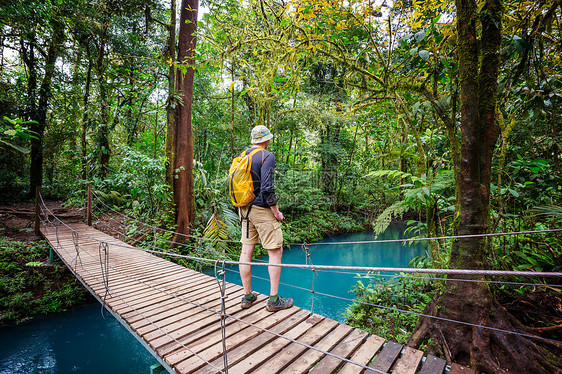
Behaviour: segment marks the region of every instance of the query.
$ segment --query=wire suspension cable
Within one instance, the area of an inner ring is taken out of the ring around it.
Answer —
[[[367,367],[347,359],[328,352],[326,352],[316,347],[310,346],[306,344],[287,337],[285,336],[244,321],[225,312],[225,317],[229,317],[258,328],[264,331],[269,332],[279,337],[287,339],[291,341],[309,348],[350,363],[361,366],[372,371],[375,371],[379,373],[388,374],[381,371]],[[171,338],[183,347],[185,348],[197,357],[201,359],[218,371],[223,372],[223,370],[221,370],[190,349],[162,330],[162,329],[124,300],[118,295],[116,296],[134,311],[146,320],[165,335]],[[154,289],[169,295],[167,291],[160,290],[156,287],[149,285],[144,282],[129,276],[110,266],[108,267],[122,274],[126,277],[134,280],[140,283],[142,283]],[[218,312],[182,298],[172,294],[171,296],[190,303],[208,310],[217,314],[220,312]],[[87,251],[86,253],[91,256]]]
[[[365,267],[343,266],[316,266],[311,263],[306,265],[288,264],[272,265],[274,266],[289,267],[307,269],[314,271],[338,270],[357,271],[372,271],[393,272],[428,273],[453,274],[470,276],[477,275],[500,276],[548,277],[562,277],[562,273],[527,272],[474,270],[452,269],[422,269],[400,268]],[[452,320],[394,308],[387,307],[380,305],[364,303],[377,307],[415,314],[420,316],[442,320],[447,322],[458,323],[480,328],[490,329],[498,332],[515,334],[534,339],[538,339],[559,344],[562,343],[551,339],[547,339],[527,334],[504,330],[491,327],[478,325],[465,322]],[[227,261],[223,260],[222,264],[241,264],[249,264],[255,266],[271,266],[271,264],[249,263],[234,261]],[[176,256],[193,260],[209,262],[216,261],[192,256],[176,255]],[[562,231],[562,229],[554,230],[542,230],[530,232],[521,232],[513,234],[526,233],[551,232]],[[353,300],[318,292],[321,295],[351,301]],[[51,215],[63,225],[68,226],[61,221],[56,216]],[[157,252],[143,249],[139,249],[148,252]],[[479,236],[497,236],[495,235],[476,235]],[[377,241],[369,241],[364,243],[371,243]],[[227,314],[226,316],[238,319]],[[48,216],[49,215],[45,214],[49,223]],[[404,240],[392,240],[391,242]],[[355,242],[347,242],[346,245]],[[167,255],[172,255],[169,253],[163,253]],[[132,248],[130,245],[125,247]],[[325,243],[316,243],[319,244],[327,244]],[[507,236],[507,233],[502,234]],[[247,323],[247,322],[240,320],[242,322]]]
[[[388,374],[381,371],[371,368],[365,366],[347,359],[328,352],[322,350],[316,347],[311,346],[306,344],[284,336],[267,329],[260,327],[242,320],[229,314],[224,313],[226,317],[234,318],[236,320],[256,327],[264,331],[269,332],[279,337],[287,339],[293,342],[307,347],[307,348],[315,350],[327,355],[331,356],[350,363],[361,366],[369,370],[384,374]],[[154,289],[158,290],[158,288],[151,285],[149,285],[144,282],[129,276],[110,266],[108,267],[112,269],[121,273],[126,277],[130,278],[146,285]],[[219,313],[211,309],[206,308],[190,301],[186,301],[192,304],[197,305],[203,308],[218,314]],[[169,295],[167,291],[159,290],[159,291]],[[146,318],[151,324],[153,324],[150,319]],[[175,294],[170,296],[178,298]],[[212,366],[209,362],[199,357]],[[153,325],[157,328],[160,329],[157,325]],[[125,304],[129,305],[129,304],[122,300]],[[137,313],[142,316],[142,313],[138,312]],[[134,307],[130,306],[135,311]],[[225,262],[223,260],[223,267]],[[190,351],[189,348],[185,347]],[[218,369],[222,372],[224,371]],[[169,335],[165,333],[165,335]],[[193,352],[197,356],[199,356]],[[217,369],[216,367],[213,368]]]
[[[381,240],[357,241],[337,242],[321,242],[309,243],[308,246],[327,245],[339,245],[362,244],[385,243],[399,243],[435,240],[445,240],[469,238],[490,237],[503,236],[520,235],[555,232],[562,232],[562,228],[558,229],[534,230],[509,232],[491,233],[475,234],[463,235],[445,236],[422,238],[383,239]],[[122,216],[127,216],[110,207],[106,204],[93,191],[93,195],[100,201],[100,203],[109,209]],[[226,242],[237,243],[239,241],[209,238],[202,238],[200,239],[207,240]],[[133,218],[129,217],[133,221],[141,223],[149,227],[156,227]],[[190,238],[201,238],[195,236],[179,233],[176,234]],[[306,243],[286,243],[286,245],[293,245],[298,246]],[[174,233],[174,231],[158,228],[160,230],[165,232]]]
[[[220,318],[222,341],[224,370],[226,374],[228,374],[228,362],[226,340],[226,325],[225,323],[226,317],[225,298],[226,300],[225,291],[225,265],[223,260],[221,263],[221,268],[217,270],[217,266],[220,260],[216,260],[214,269],[215,271],[215,277],[217,281],[220,290],[221,298],[221,309]],[[220,280],[218,279],[220,275]]]
[[[195,352],[177,339],[165,331],[149,318],[135,308],[120,296],[116,295],[117,298],[126,305],[134,312],[164,335],[173,340],[173,341],[196,357],[200,359],[213,368],[219,372],[223,373],[223,370],[217,367],[207,360],[200,355]],[[83,267],[83,271],[87,272],[91,277],[97,277],[89,271]],[[126,276],[128,276],[117,269],[112,269]],[[218,313],[212,309],[204,308],[215,313]],[[180,299],[189,303],[195,304],[182,298]],[[88,251],[84,251],[91,257],[93,257]],[[110,307],[105,303],[106,308]],[[69,255],[68,251],[64,251]],[[158,290],[161,292],[166,292],[164,291]],[[47,229],[50,232],[51,231]]]

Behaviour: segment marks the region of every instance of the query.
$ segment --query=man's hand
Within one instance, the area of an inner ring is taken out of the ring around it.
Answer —
[[[282,213],[278,208],[277,206],[272,206],[270,207],[273,213],[275,218],[279,221],[283,221],[284,217]]]

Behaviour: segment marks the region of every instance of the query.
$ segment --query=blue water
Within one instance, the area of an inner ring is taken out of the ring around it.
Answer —
[[[16,327],[0,329],[0,374],[61,374],[74,373],[89,374],[110,373],[129,374],[149,373],[149,368],[157,362],[145,348],[118,322],[106,313],[103,319],[98,302],[75,308],[71,311],[51,315]],[[294,298],[296,305],[342,322],[344,313],[354,296],[349,292],[358,280],[355,273],[318,272],[314,279],[315,299],[312,309],[312,294],[307,289],[312,289],[312,273],[308,270],[283,268],[281,278],[280,295]],[[421,244],[403,246],[399,243],[378,244],[309,245],[312,264],[318,265],[335,265],[397,267],[406,267],[412,258],[426,254]],[[360,241],[380,239],[397,239],[403,237],[404,227],[395,225],[378,238],[369,233],[358,233],[326,239],[325,243]],[[253,266],[253,290],[269,295],[267,267]],[[307,257],[300,246],[284,250],[283,263],[304,264]],[[226,281],[241,284],[236,265],[228,269]],[[256,260],[268,262],[267,257]],[[334,296],[323,296],[318,293],[330,294]]]
[[[110,373],[128,374],[150,373],[150,367],[158,362],[116,319],[105,314],[103,319],[98,302],[73,308],[74,310],[50,315],[44,318],[27,323],[20,326],[0,329],[0,374],[61,374],[78,373],[91,374]]]
[[[314,277],[314,298],[311,292],[313,277],[311,270],[289,268],[282,268],[279,295],[293,298],[297,306],[336,320],[343,322],[346,309],[351,304],[354,296],[351,291],[359,279],[357,273],[333,271],[317,271]],[[338,244],[309,245],[310,261],[315,265],[331,265],[405,268],[414,257],[426,255],[424,247],[421,243],[403,246],[399,241],[394,243]],[[365,232],[344,235],[326,239],[321,243],[351,242],[396,239],[404,238],[404,225],[392,225],[383,234],[378,237],[371,233]],[[252,290],[269,295],[269,280],[266,266],[252,266]],[[306,252],[299,246],[284,250],[283,257],[283,264],[306,264]],[[226,281],[241,285],[237,264],[227,269]],[[268,256],[256,260],[262,262],[268,262]]]

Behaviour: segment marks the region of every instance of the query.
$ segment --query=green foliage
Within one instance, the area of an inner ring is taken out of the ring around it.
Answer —
[[[0,122],[3,128],[0,129],[0,145],[8,146],[22,153],[27,154],[29,153],[29,149],[17,144],[14,141],[18,139],[29,140],[33,138],[37,138],[34,133],[27,128],[26,125],[34,121],[25,121],[21,119],[11,119],[4,116],[4,121]],[[5,127],[4,122],[8,123],[8,127]]]
[[[331,199],[327,196],[323,194],[320,186],[319,173],[311,170],[297,170],[289,169],[285,171],[280,171],[276,177],[276,190],[279,200],[282,205],[284,212],[295,215],[304,214],[319,210],[325,210],[329,208],[331,204]]]
[[[437,203],[437,212],[441,211],[451,213],[455,211],[454,202],[455,198],[454,193],[454,185],[453,174],[451,170],[445,170],[440,172],[429,182],[424,174],[421,178],[408,173],[397,170],[379,170],[366,174],[367,178],[380,177],[399,178],[405,181],[395,189],[402,191],[402,198],[384,210],[382,214],[373,222],[373,229],[375,233],[381,233],[388,227],[393,217],[400,217],[406,212],[411,209],[419,212],[426,208],[432,207]],[[406,183],[407,179],[411,183]]]
[[[344,232],[350,232],[359,231],[363,229],[362,225],[357,224],[353,218],[336,213],[338,212],[322,211],[319,210],[305,214],[287,215],[282,225],[285,243],[298,243],[319,241],[324,237],[328,235],[333,235]]]
[[[543,272],[562,272],[562,240],[557,233],[552,233],[530,234],[503,237],[496,239],[491,243],[492,249],[489,260],[495,268],[510,270],[532,271]],[[554,216],[535,223],[533,227],[528,227],[526,231],[535,231],[546,230],[559,227],[562,223],[562,217],[558,216]],[[506,229],[516,230],[515,226],[506,226]],[[516,221],[509,221],[505,223],[515,224]],[[553,279],[547,281],[551,283]]]
[[[433,292],[429,278],[420,280],[414,279],[407,279],[403,273],[400,278],[383,281],[376,275],[370,273],[364,276],[358,275],[360,279],[354,287],[352,291],[355,296],[355,302],[347,310],[345,316],[346,323],[354,327],[360,328],[389,340],[405,344],[414,330],[418,317],[415,313],[422,313],[426,305],[433,298]]]
[[[506,174],[509,178],[507,183],[498,191],[497,186],[492,185],[492,192],[503,197],[507,212],[511,214],[516,214],[522,210],[526,210],[539,205],[548,205],[555,201],[560,201],[562,198],[562,176],[549,161],[542,159],[528,159],[518,154],[516,159],[510,162],[506,167]]]
[[[48,248],[45,242],[27,243],[12,241],[4,237],[0,237],[0,325],[19,323],[40,314],[62,311],[85,300],[86,294],[85,290],[80,286],[69,272],[64,271],[64,267],[60,265],[46,266],[43,261],[48,257]]]

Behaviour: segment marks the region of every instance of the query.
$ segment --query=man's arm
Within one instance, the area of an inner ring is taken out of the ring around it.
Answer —
[[[275,160],[274,156],[270,153],[265,159],[262,166],[261,173],[262,180],[261,181],[261,187],[265,202],[269,206],[273,213],[275,217],[278,221],[283,221],[283,214],[279,209],[277,205],[277,198],[275,192],[275,182],[274,178]]]

